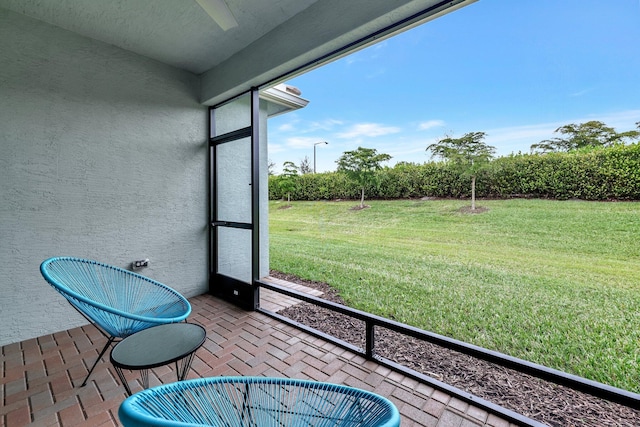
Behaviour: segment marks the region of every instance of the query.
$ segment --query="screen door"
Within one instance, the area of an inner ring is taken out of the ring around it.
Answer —
[[[258,170],[258,107],[259,97],[256,89],[230,101],[211,108],[210,115],[211,229],[210,292],[249,310],[256,309],[259,300],[258,287],[254,285],[259,269],[258,190],[259,181]]]

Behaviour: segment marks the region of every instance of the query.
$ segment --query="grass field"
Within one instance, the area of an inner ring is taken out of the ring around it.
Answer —
[[[370,209],[351,210],[358,202],[293,202],[290,208],[282,209],[286,202],[270,202],[270,268],[309,279],[326,282],[337,288],[350,306],[421,328],[631,391],[640,392],[640,203],[613,203],[516,199],[479,201],[478,205],[489,209],[482,214],[462,214],[459,210],[470,203],[462,200],[436,200],[368,201]]]

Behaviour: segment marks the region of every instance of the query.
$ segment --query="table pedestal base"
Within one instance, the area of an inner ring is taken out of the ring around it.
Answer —
[[[186,377],[190,369],[195,353],[193,353],[180,360],[175,362],[176,376],[178,381],[183,381]],[[121,382],[124,386],[129,396],[133,394],[126,379],[122,368],[118,366],[114,365],[114,368]],[[149,388],[149,369],[139,369],[141,377],[141,381],[143,389]]]

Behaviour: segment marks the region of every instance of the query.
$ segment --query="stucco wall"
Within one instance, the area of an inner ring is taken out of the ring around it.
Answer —
[[[50,256],[67,255],[91,258],[127,268],[134,259],[150,258],[150,266],[141,272],[176,289],[189,298],[207,290],[207,179],[206,108],[198,103],[198,77],[100,42],[95,41],[0,8],[0,346],[87,323],[40,277],[39,263]]]

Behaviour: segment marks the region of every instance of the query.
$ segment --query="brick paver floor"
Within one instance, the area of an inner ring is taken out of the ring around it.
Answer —
[[[190,299],[192,311],[189,321],[203,325],[207,332],[206,342],[196,353],[188,378],[228,375],[291,377],[336,383],[369,390],[389,398],[400,410],[403,426],[451,427],[510,426],[508,422],[440,391],[411,379],[257,312],[247,312],[209,295],[202,295]],[[94,326],[85,326],[1,347],[0,427],[39,426],[120,426],[117,409],[126,396],[107,354],[97,366],[85,388],[79,386],[106,340]],[[149,376],[150,386],[175,381],[174,365],[152,369]],[[263,305],[274,311],[287,304],[273,294],[263,292]],[[139,372],[125,371],[132,392],[141,390]]]

